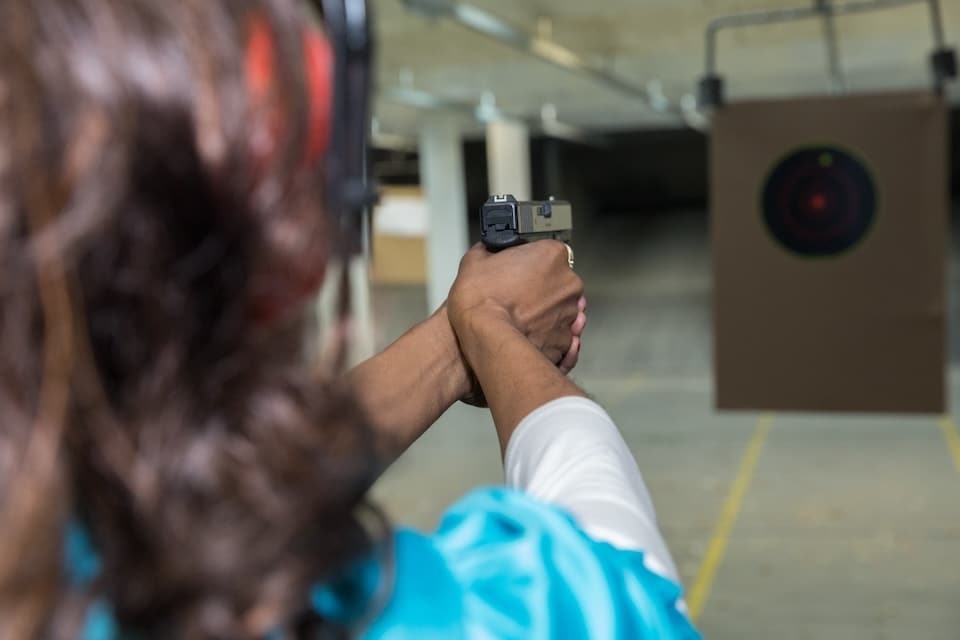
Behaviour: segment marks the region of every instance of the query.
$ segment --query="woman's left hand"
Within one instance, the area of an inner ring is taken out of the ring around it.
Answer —
[[[577,366],[580,351],[582,346],[582,335],[587,323],[587,317],[586,313],[587,305],[586,297],[580,297],[578,304],[578,314],[571,328],[572,337],[570,346],[559,366],[561,370],[565,375],[570,373]]]
[[[582,282],[568,266],[569,252],[560,242],[542,241],[491,255],[480,245],[474,246],[462,260],[457,279],[451,291],[454,315],[462,320],[467,308],[471,315],[486,304],[496,311],[507,313],[513,325],[566,375],[577,365],[582,344],[582,335],[587,322],[586,301],[582,296]],[[471,392],[461,399],[469,404],[485,406],[482,391],[476,381],[472,379]],[[565,329],[557,321],[570,323]],[[471,372],[465,360],[463,365]],[[497,283],[491,290],[491,282]]]
[[[568,349],[558,367],[567,376],[577,365],[582,344],[582,335],[587,323],[587,302],[585,297],[581,297],[578,302],[578,314],[571,327],[571,341]],[[487,406],[481,387],[471,372],[471,391],[460,400],[464,403],[483,408]]]

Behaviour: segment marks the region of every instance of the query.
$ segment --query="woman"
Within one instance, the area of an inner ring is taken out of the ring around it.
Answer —
[[[608,416],[562,375],[575,361],[582,324],[581,285],[559,243],[536,243],[492,256],[475,247],[465,258],[447,304],[383,353],[342,377],[319,372],[304,359],[305,304],[320,284],[335,238],[322,208],[321,167],[329,120],[319,79],[329,71],[329,50],[293,0],[8,0],[0,4],[0,411],[0,635],[4,638],[262,638],[360,636],[372,638],[543,637],[696,637],[682,611],[676,576],[635,465]],[[364,496],[378,474],[456,400],[474,395],[478,383],[488,401],[505,455],[508,489],[481,490],[454,506],[435,535],[391,530]]]

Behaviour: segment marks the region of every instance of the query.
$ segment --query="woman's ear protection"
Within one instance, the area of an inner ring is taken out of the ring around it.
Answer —
[[[303,161],[305,165],[316,164],[327,152],[331,134],[334,88],[334,56],[332,48],[324,33],[316,26],[310,25],[304,28],[302,47],[304,57],[305,89],[308,105],[308,118]],[[252,19],[246,48],[245,65],[246,82],[255,106],[261,106],[267,109],[266,122],[269,140],[255,146],[255,153],[265,160],[272,154],[278,137],[285,128],[286,124],[270,104],[274,99],[277,58],[273,34],[265,18],[257,15]]]
[[[377,199],[376,190],[369,185],[367,148],[370,126],[370,80],[372,76],[373,40],[367,0],[311,0],[311,4],[323,18],[325,30],[314,24],[306,25],[302,31],[304,63],[305,89],[309,104],[303,160],[305,167],[322,164],[322,172],[325,214],[332,223],[328,228],[330,236],[324,244],[336,248],[343,263],[362,252],[363,218]],[[252,19],[246,51],[245,70],[247,83],[255,105],[263,105],[265,115],[259,125],[255,125],[253,150],[258,162],[268,163],[286,126],[280,111],[270,105],[275,101],[277,56],[273,32],[264,17]],[[257,316],[265,323],[300,304],[316,291],[322,281],[327,259],[326,250],[316,249],[305,256],[292,256],[278,277],[277,288],[266,300],[255,303]]]

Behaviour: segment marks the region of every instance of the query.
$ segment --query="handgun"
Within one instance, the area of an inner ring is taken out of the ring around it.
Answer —
[[[552,198],[540,201],[518,201],[513,195],[492,195],[481,207],[481,240],[490,252],[494,252],[531,241],[543,239],[557,239],[567,243],[571,241],[573,224],[572,215],[572,207],[570,203]]]

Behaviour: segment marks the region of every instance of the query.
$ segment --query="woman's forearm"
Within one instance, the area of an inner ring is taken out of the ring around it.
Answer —
[[[463,329],[460,342],[464,353],[482,388],[493,417],[503,454],[516,426],[530,413],[546,403],[561,397],[587,395],[569,380],[521,333],[509,322],[495,316],[475,315]]]
[[[362,407],[376,432],[391,444],[391,453],[399,455],[427,430],[429,426],[453,404],[470,391],[470,380],[454,333],[448,320],[445,305],[428,319],[412,328],[384,351],[354,368],[348,375]]]

